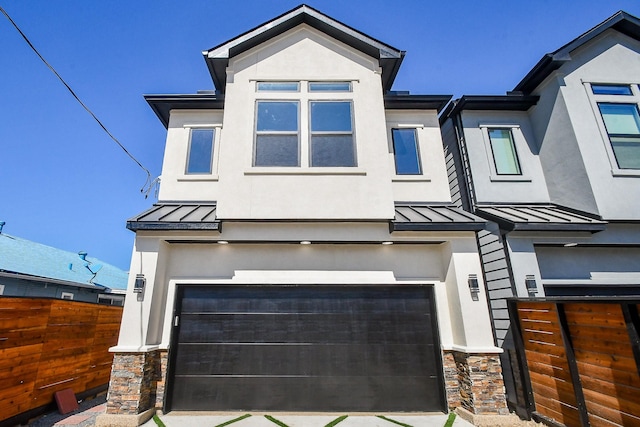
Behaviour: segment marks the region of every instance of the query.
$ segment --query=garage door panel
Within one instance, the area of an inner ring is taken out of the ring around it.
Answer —
[[[423,309],[425,301],[415,300],[415,291],[398,286],[393,291],[386,289],[371,289],[369,295],[363,297],[359,287],[355,286],[338,288],[328,286],[317,285],[308,287],[288,286],[249,286],[245,287],[225,286],[216,286],[216,299],[211,299],[211,290],[206,287],[186,289],[182,302],[182,312],[187,313],[302,313],[313,313],[378,312],[382,313],[397,312],[410,312]]]
[[[432,340],[431,316],[427,314],[396,313],[320,314],[194,314],[184,313],[181,317],[181,342],[189,343],[210,342],[261,343],[286,342],[309,343],[411,343],[425,339]],[[392,326],[396,324],[411,324],[411,328],[399,329]]]
[[[435,316],[432,310],[432,287],[416,285],[397,286],[319,285],[290,286],[178,286],[179,322],[174,326],[170,356],[167,410],[369,411],[427,411],[444,409],[444,390]]]
[[[188,406],[193,410],[232,410],[297,411],[302,407],[309,411],[326,411],[328,407],[332,411],[437,411],[442,409],[437,403],[440,384],[436,378],[416,376],[395,378],[375,377],[357,377],[339,378],[324,376],[322,377],[288,378],[276,377],[235,377],[191,378],[187,381],[182,382],[176,394],[181,397],[175,402],[175,406],[184,407]],[[407,393],[410,389],[418,392]]]
[[[410,345],[320,345],[292,345],[288,344],[254,345],[213,344],[181,345],[176,361],[175,374],[180,375],[298,375],[317,376],[321,375],[352,376],[366,375],[372,371],[380,375],[402,375],[407,372],[424,372],[436,363],[433,346],[416,344]]]

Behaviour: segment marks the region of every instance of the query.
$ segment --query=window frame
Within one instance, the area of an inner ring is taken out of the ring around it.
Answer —
[[[301,127],[301,101],[297,99],[281,98],[274,99],[268,98],[261,98],[255,100],[254,116],[255,114],[253,132],[254,136],[254,140],[252,158],[252,167],[265,168],[299,168],[301,165]],[[258,151],[258,136],[269,136],[271,135],[295,135],[297,140],[297,160],[296,165],[257,165],[256,163]],[[277,103],[296,103],[296,131],[258,131],[259,117],[259,104],[264,102]]]
[[[424,175],[420,145],[418,133],[418,129],[414,127],[400,127],[396,126],[391,128],[391,140],[393,155],[394,159],[395,175],[400,176],[420,176]],[[398,131],[398,132],[405,131],[413,131],[416,162],[418,167],[418,173],[400,173],[398,170],[398,165],[396,153],[396,147],[395,132]]]
[[[314,80],[298,80],[300,92],[296,93],[283,91],[258,91],[256,84],[254,96],[254,117],[252,157],[244,174],[334,174],[361,175],[366,173],[358,168],[358,161],[356,127],[356,107],[354,103],[354,84],[359,80],[347,79],[337,79],[332,81]],[[296,166],[274,166],[260,165],[256,163],[258,135],[269,133],[265,131],[258,131],[258,106],[260,102],[298,102],[298,162]],[[352,166],[312,166],[312,138],[323,133],[311,130],[312,122],[312,102],[349,102],[351,131],[335,131],[323,132],[327,135],[350,135],[353,157]],[[332,91],[326,90],[310,91],[309,83],[325,83],[329,84],[338,83],[348,85],[349,91]],[[263,80],[256,80],[257,83]]]
[[[640,168],[620,168],[617,156],[611,140],[611,135],[615,136],[620,134],[609,134],[600,108],[600,104],[616,104],[635,105],[637,111],[640,116],[640,88],[638,84],[626,82],[609,82],[605,83],[599,82],[584,82],[586,93],[591,104],[596,122],[601,134],[601,139],[608,157],[611,168],[611,172],[613,176],[627,176],[640,177]],[[629,86],[632,95],[612,94],[596,94],[593,90],[593,86],[606,86],[604,85],[623,86]],[[640,150],[640,141],[639,146],[638,150]]]
[[[184,175],[189,176],[195,176],[210,175],[213,173],[214,163],[214,157],[216,149],[216,139],[217,133],[215,127],[189,127],[189,137],[187,149],[186,162],[185,166]],[[194,131],[212,131],[211,144],[211,154],[209,164],[209,170],[206,172],[190,172],[189,168],[191,161],[191,159],[193,136]]]
[[[308,163],[310,168],[344,167],[356,167],[358,166],[356,149],[354,130],[354,115],[353,102],[352,100],[316,99],[310,99],[308,103]],[[348,135],[351,137],[351,144],[353,159],[353,164],[348,166],[313,166],[313,154],[314,136],[320,137],[323,136],[345,136]],[[349,120],[350,130],[348,131],[333,130],[313,131],[313,110],[312,105],[315,103],[344,103],[349,105],[349,111],[350,115]]]
[[[489,142],[493,167],[493,170],[498,177],[517,177],[523,175],[521,164],[516,146],[515,139],[513,131],[513,127],[497,126],[491,126],[486,129]],[[510,145],[512,152],[513,161],[516,167],[517,171],[516,173],[508,173],[500,172],[498,166],[498,162],[496,158],[496,150],[494,146],[494,141],[491,136],[492,131],[508,131]]]

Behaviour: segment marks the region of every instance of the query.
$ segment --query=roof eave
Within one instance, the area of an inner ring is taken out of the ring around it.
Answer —
[[[211,94],[180,94],[178,95],[144,95],[145,99],[165,127],[168,128],[170,114],[171,110],[190,109],[198,110],[203,109],[224,109],[224,96]]]
[[[449,118],[459,114],[464,110],[507,111],[527,111],[532,107],[536,105],[539,100],[539,96],[527,95],[516,93],[512,93],[507,95],[465,95],[449,103],[443,111],[440,117],[440,125]]]
[[[404,56],[405,52],[377,40],[306,5],[301,5],[236,37],[208,50],[203,51],[204,58],[217,90],[224,94],[226,83],[226,69],[229,59],[265,42],[301,24],[306,24],[355,49],[378,60],[382,69],[383,90],[389,91],[394,81]]]
[[[390,226],[390,232],[399,231],[470,231],[477,232],[485,229],[487,223],[477,223],[473,222],[465,223],[415,223],[391,221]]]
[[[219,221],[203,223],[194,223],[190,222],[176,223],[157,221],[159,222],[131,221],[127,221],[126,228],[134,232],[141,231],[175,231],[196,230],[200,231],[207,230],[217,231],[221,230],[221,222]]]
[[[451,99],[453,95],[402,95],[386,94],[384,97],[384,107],[388,110],[437,110],[438,114],[444,108]]]

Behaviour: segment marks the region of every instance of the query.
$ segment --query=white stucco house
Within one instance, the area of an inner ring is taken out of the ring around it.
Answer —
[[[503,358],[509,403],[516,407],[523,405],[523,387],[517,387],[519,374],[509,368],[516,363],[507,299],[535,297],[552,301],[591,301],[610,298],[610,303],[629,311],[629,333],[638,328],[636,302],[640,297],[640,53],[640,19],[622,11],[553,52],[546,54],[512,91],[503,96],[464,96],[450,104],[440,117],[455,204],[490,221],[491,225],[478,234],[496,344],[504,349]],[[632,370],[607,372],[610,378],[638,378]],[[625,398],[637,402],[640,389],[630,388]],[[624,408],[624,404],[608,403],[609,407]],[[609,395],[618,397],[618,393],[606,391]],[[605,389],[603,382],[595,387]]]
[[[146,100],[167,129],[161,188],[155,206],[129,220],[126,226],[136,233],[122,328],[115,356],[106,417],[136,424],[156,410],[246,410],[336,412],[445,412],[459,406],[474,414],[505,414],[506,405],[498,355],[502,351],[494,342],[476,235],[488,225],[484,219],[453,206],[438,117],[451,96],[415,95],[390,90],[405,53],[337,21],[305,4],[202,53],[217,90],[185,95],[147,95]]]

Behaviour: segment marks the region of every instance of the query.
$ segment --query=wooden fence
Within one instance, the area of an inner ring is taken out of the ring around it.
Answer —
[[[525,386],[529,400],[529,411],[534,417],[551,425],[580,426],[640,426],[640,323],[638,316],[640,305],[636,302],[598,301],[582,300],[510,301],[510,310],[517,320],[514,324],[514,336],[522,360]]]
[[[54,392],[71,387],[76,394],[108,385],[113,355],[108,352],[109,347],[116,345],[122,316],[122,307],[118,307],[54,299],[0,297],[0,421],[19,418],[21,414],[33,413],[38,408],[49,406],[54,401]]]

